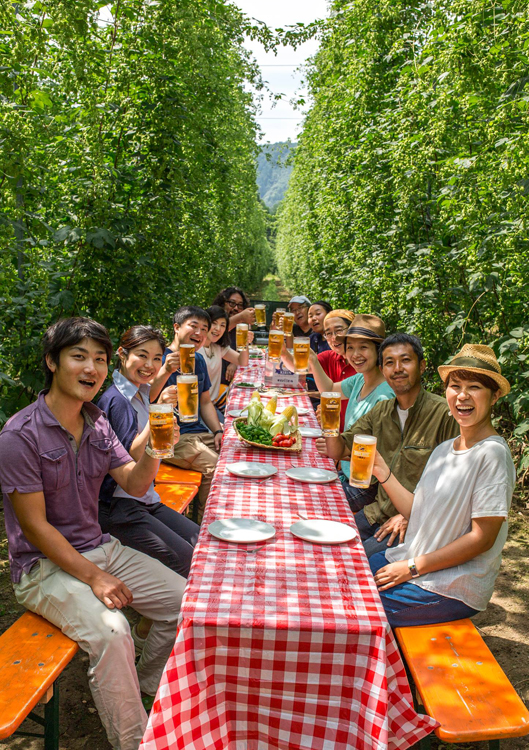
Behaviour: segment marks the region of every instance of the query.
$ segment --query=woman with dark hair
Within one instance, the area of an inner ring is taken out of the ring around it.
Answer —
[[[205,343],[201,351],[206,363],[211,384],[210,392],[211,400],[220,413],[219,417],[222,422],[228,389],[227,385],[221,382],[223,361],[236,365],[246,366],[249,360],[248,349],[238,352],[231,348],[228,329],[229,317],[225,309],[214,304],[207,311],[211,319],[212,324]],[[249,331],[247,336],[250,343],[253,339],[253,332]]]
[[[332,311],[332,306],[328,303],[324,301],[314,301],[311,305],[308,311],[308,323],[312,331],[310,335],[310,347],[317,354],[328,351],[330,347],[323,334],[323,326],[326,315]]]
[[[115,483],[111,476],[107,475],[101,487],[99,509],[99,522],[103,531],[111,534],[123,544],[153,557],[184,577],[188,576],[193,550],[198,538],[199,527],[192,521],[162,504],[153,482],[144,497],[138,498],[130,496]],[[144,452],[149,438],[150,430],[149,424],[150,382],[165,366],[161,361],[167,343],[161,332],[149,326],[137,325],[126,331],[121,338],[117,352],[118,366],[113,373],[113,383],[101,396],[98,405],[105,412],[116,435],[132,457],[137,461]],[[133,628],[133,635],[136,645],[140,647],[148,632],[149,624],[142,620],[138,627]],[[159,401],[176,404],[176,386],[171,386],[162,392]],[[172,371],[166,371],[166,381],[170,376]]]
[[[413,494],[402,486],[377,451],[373,474],[384,487],[395,507],[409,522],[404,542],[396,547],[374,554],[369,561],[390,623],[393,627],[444,622],[470,617],[487,607],[501,563],[501,553],[507,537],[507,521],[516,475],[508,445],[497,433],[491,422],[492,406],[510,391],[510,385],[502,375],[500,366],[492,349],[487,346],[467,344],[449,363],[438,368],[445,387],[449,410],[460,427],[460,435],[435,447]]]

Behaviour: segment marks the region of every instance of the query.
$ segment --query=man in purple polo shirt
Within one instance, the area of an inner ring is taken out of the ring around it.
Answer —
[[[149,455],[149,448],[136,464],[118,440],[103,412],[90,402],[103,384],[113,348],[106,329],[88,318],[74,318],[58,321],[45,333],[43,362],[47,389],[40,393],[37,401],[11,417],[0,434],[0,481],[3,493],[11,572],[17,601],[55,624],[89,654],[89,685],[112,748],[138,750],[147,720],[140,693],[154,695],[175,639],[180,604],[186,580],[155,559],[126,547],[102,531],[98,523],[99,488],[107,472],[131,496],[141,497],[146,492],[158,469],[159,461]],[[131,602],[137,611],[154,621],[137,666],[129,625],[120,610]]]

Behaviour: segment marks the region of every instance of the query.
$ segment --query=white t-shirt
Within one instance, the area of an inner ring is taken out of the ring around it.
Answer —
[[[408,527],[404,543],[386,551],[386,559],[391,563],[436,551],[471,531],[471,519],[482,517],[501,517],[505,520],[492,548],[461,565],[425,574],[410,582],[426,590],[461,601],[476,610],[484,610],[491,597],[501,561],[501,552],[506,540],[508,528],[507,519],[516,477],[513,461],[507,443],[500,436],[492,436],[463,451],[455,451],[453,439],[443,442],[433,451],[416,488]]]
[[[397,403],[397,411],[401,427],[401,432],[404,432],[406,420],[407,420],[409,412],[409,409],[404,410],[400,408]]]
[[[211,382],[210,393],[211,400],[215,404],[219,397],[222,372],[222,361],[224,356],[231,347],[222,347],[217,344],[212,344],[208,347],[203,347],[201,351],[207,366],[209,378]]]

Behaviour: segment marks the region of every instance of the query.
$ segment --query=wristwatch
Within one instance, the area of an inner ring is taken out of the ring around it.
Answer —
[[[223,431],[224,430],[220,429],[218,430],[214,432],[213,431],[213,436],[216,436],[218,434],[223,434]]]
[[[414,558],[410,558],[408,561],[408,567],[412,578],[416,578],[420,577],[420,575],[416,567],[415,560]]]

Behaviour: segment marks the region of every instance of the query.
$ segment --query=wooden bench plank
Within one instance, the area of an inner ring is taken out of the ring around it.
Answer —
[[[197,487],[200,486],[202,475],[200,472],[182,469],[162,462],[155,479],[155,484],[190,484]]]
[[[198,487],[192,485],[176,484],[164,484],[157,487],[157,491],[160,497],[161,502],[177,512],[182,513],[185,511],[198,492]]]
[[[471,621],[466,620],[423,626],[396,628],[395,633],[427,713],[441,723],[435,733],[440,739],[449,742],[466,742],[523,736],[529,733],[529,712]]]
[[[9,628],[0,637],[0,740],[10,736],[45,695],[78,650],[78,645],[53,625],[38,615],[27,611]]]

